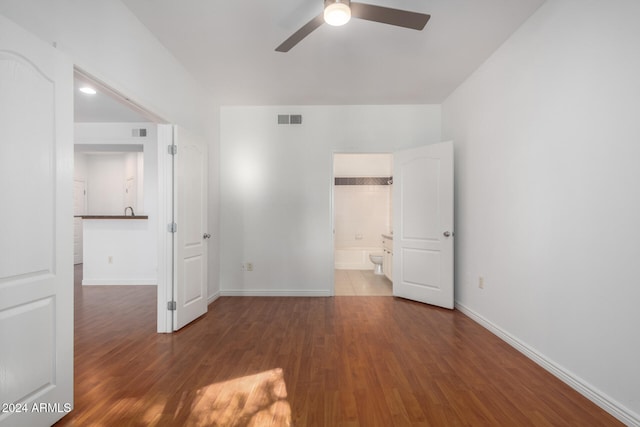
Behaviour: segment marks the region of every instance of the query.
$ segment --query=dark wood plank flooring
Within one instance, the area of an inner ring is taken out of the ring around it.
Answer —
[[[62,426],[346,426],[354,427],[393,426],[619,426],[618,421],[458,311],[450,311],[390,297],[277,298],[223,297],[211,304],[206,315],[175,334],[156,334],[156,287],[133,286],[81,287],[77,276],[75,308],[75,410],[56,424]]]

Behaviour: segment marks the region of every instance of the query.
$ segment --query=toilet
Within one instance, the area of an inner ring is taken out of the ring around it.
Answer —
[[[383,264],[383,254],[381,253],[371,253],[370,252],[369,257],[371,261],[374,265],[374,274],[379,275],[383,275],[382,262]]]

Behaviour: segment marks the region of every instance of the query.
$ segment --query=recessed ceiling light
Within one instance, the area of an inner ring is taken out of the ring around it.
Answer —
[[[91,87],[87,86],[84,86],[79,88],[79,91],[86,94],[90,95],[94,95],[97,93],[96,90]]]

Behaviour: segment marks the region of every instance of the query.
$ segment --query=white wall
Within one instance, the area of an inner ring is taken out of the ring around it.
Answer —
[[[75,179],[85,181],[87,185],[87,215],[123,215],[125,206],[129,206],[125,192],[125,184],[128,179],[134,179],[136,184],[133,189],[134,199],[131,205],[137,215],[146,212],[144,208],[144,152],[102,152],[98,153],[90,152],[76,152],[74,158]],[[153,151],[157,151],[154,146]]]
[[[640,95],[640,2],[633,0],[548,0],[496,53],[443,103],[443,137],[455,141],[456,161],[456,299],[459,306],[512,341],[629,424],[640,425],[640,342],[638,338],[640,287],[639,241],[640,123],[637,112]],[[485,290],[478,289],[478,276],[485,278]]]
[[[98,0],[86,1],[64,0],[1,0],[0,13],[7,17],[50,44],[55,43],[58,49],[70,56],[72,61],[82,69],[169,122],[183,126],[194,133],[206,136],[211,145],[210,186],[210,225],[212,230],[217,230],[218,225],[217,208],[219,204],[217,165],[219,147],[217,121],[217,115],[210,114],[216,109],[207,103],[203,90],[186,70],[119,0]],[[209,271],[209,295],[218,293],[218,250],[211,244]],[[216,241],[215,233],[211,243]]]
[[[377,185],[334,185],[333,189],[334,213],[334,240],[335,248],[356,247],[378,248],[382,253],[382,234],[391,232],[391,185],[375,184]],[[335,177],[392,177],[392,154],[335,154],[333,168]]]
[[[0,12],[23,27],[70,56],[73,63],[168,121],[182,125],[202,135],[206,131],[204,103],[200,87],[183,67],[119,0],[95,0],[87,2],[70,0],[1,0]]]
[[[143,163],[141,180],[144,184],[142,195],[144,210],[136,210],[136,215],[149,215],[148,220],[84,220],[84,247],[83,284],[156,284],[158,277],[158,232],[159,226],[158,211],[158,147],[157,125],[149,123],[76,123],[75,128],[75,143],[98,146],[104,148],[115,145],[143,145],[142,162],[137,161],[138,153],[84,154],[76,154],[76,159],[81,157],[85,159],[75,171],[76,178],[83,178],[87,181],[88,213],[95,215],[106,214],[123,215],[125,170],[128,157],[132,157],[128,163],[135,163],[137,170],[139,163]],[[147,128],[147,137],[132,137],[132,129]],[[112,257],[111,264],[108,257]]]
[[[379,248],[382,253],[382,234],[391,232],[390,217],[391,194],[389,185],[335,185],[334,190],[334,210],[335,248],[362,247]]]
[[[122,215],[124,208],[125,161],[126,157],[124,153],[113,153],[95,154],[87,153],[85,156],[87,166],[88,174],[86,179],[87,183],[87,213],[90,215]]]
[[[87,167],[87,162],[86,155],[82,152],[74,152],[74,180],[84,181],[86,182],[88,174]]]
[[[287,295],[329,295],[333,287],[333,250],[331,194],[333,183],[332,161],[334,152],[388,152],[440,141],[440,107],[431,105],[411,106],[305,106],[273,107],[222,107],[221,112],[221,186],[221,270],[220,281],[222,294]],[[303,114],[303,125],[277,125],[277,114]],[[243,262],[253,262],[255,271],[241,271]]]
[[[133,175],[141,186],[137,191],[139,198],[136,214],[145,214],[156,213],[158,209],[158,145],[157,126],[152,123],[76,123],[74,127],[74,144],[98,146],[97,150],[106,149],[98,154],[89,150],[84,153],[76,153],[75,160],[82,162],[75,167],[74,179],[83,179],[87,182],[88,192],[88,213],[93,215],[108,214],[124,214],[124,185],[127,178]],[[121,145],[142,145],[143,152],[118,152],[108,153],[107,148]],[[132,129],[147,129],[147,137],[132,137]]]
[[[339,177],[388,177],[392,175],[392,167],[393,159],[390,154],[370,153],[361,153],[357,154],[335,154],[333,167],[334,171],[334,176]]]
[[[103,220],[83,219],[84,246],[83,251],[83,285],[157,285],[157,246],[151,244],[150,240],[154,239],[157,229],[152,226],[150,219],[112,220]]]

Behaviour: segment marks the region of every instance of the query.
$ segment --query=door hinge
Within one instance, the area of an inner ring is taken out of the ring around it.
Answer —
[[[168,227],[168,232],[172,233],[176,233],[177,231],[177,225],[174,221],[173,223],[168,224],[167,229]]]
[[[168,145],[168,154],[172,155],[176,155],[177,153],[177,145],[173,144],[172,145]]]
[[[177,306],[176,301],[168,301],[167,304],[167,310],[171,311],[175,311]]]

